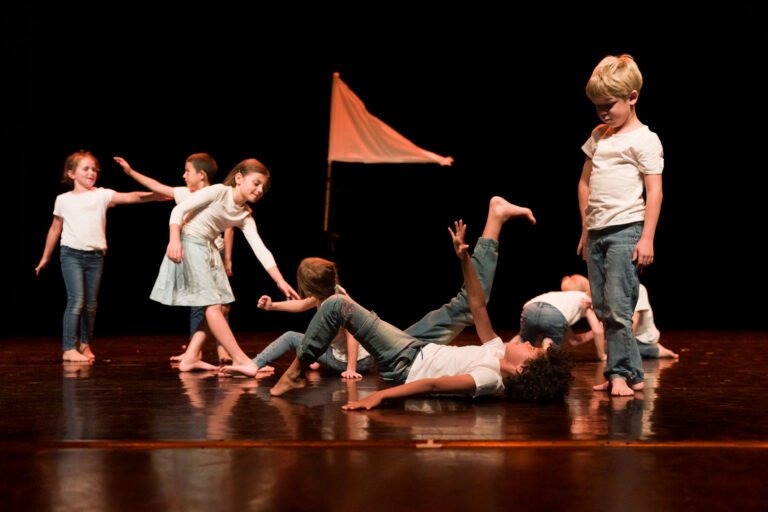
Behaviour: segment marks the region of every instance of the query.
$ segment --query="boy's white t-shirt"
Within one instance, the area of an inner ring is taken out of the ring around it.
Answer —
[[[659,137],[645,125],[626,133],[605,135],[611,131],[604,124],[597,127],[583,145],[582,150],[592,163],[589,185],[589,197],[586,212],[587,229],[591,230],[643,221],[645,212],[644,189],[644,174],[662,174],[664,166],[663,150]]]
[[[411,368],[405,382],[410,382],[421,379],[470,374],[475,382],[475,392],[470,396],[474,397],[493,394],[504,389],[499,360],[504,356],[505,346],[502,339],[498,337],[481,345],[462,346],[442,345],[432,343],[425,345],[412,363]]]

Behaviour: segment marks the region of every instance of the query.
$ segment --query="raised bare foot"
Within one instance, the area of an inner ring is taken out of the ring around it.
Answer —
[[[498,217],[501,222],[504,222],[510,218],[517,217],[526,217],[532,224],[536,224],[536,219],[532,213],[531,209],[513,204],[500,196],[493,196],[490,201],[489,213]]]
[[[66,362],[83,363],[91,364],[94,361],[87,356],[82,354],[76,349],[70,349],[62,352],[62,360]]]

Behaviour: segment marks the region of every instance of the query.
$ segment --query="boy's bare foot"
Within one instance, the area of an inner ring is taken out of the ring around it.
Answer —
[[[93,362],[93,360],[85,355],[81,354],[77,349],[70,349],[62,352],[62,360],[66,362],[83,363],[89,364]]]
[[[275,396],[279,396],[293,389],[300,389],[306,387],[307,383],[306,379],[303,378],[300,373],[294,373],[286,371],[280,378],[276,384],[270,390],[270,395]]]
[[[94,353],[92,351],[89,344],[81,344],[79,348],[79,352],[90,360],[95,362],[96,357]]]
[[[273,373],[275,372],[275,368],[271,366],[267,365],[258,369],[258,373]]]
[[[320,368],[320,363],[316,362],[314,362],[309,365],[309,369],[312,370],[319,370]]]
[[[514,217],[526,217],[532,224],[536,224],[536,219],[532,213],[531,209],[513,204],[500,196],[493,196],[490,201],[489,211],[489,215],[494,215],[502,222]]]
[[[178,367],[181,372],[194,371],[207,371],[216,370],[219,368],[216,366],[211,364],[198,359],[198,360],[187,361],[181,360]]]
[[[640,381],[635,383],[630,387],[624,379],[620,377],[615,377],[610,382],[606,381],[598,385],[593,386],[593,391],[610,391],[612,396],[630,396],[634,395],[634,391],[638,391],[644,389],[644,382]]]

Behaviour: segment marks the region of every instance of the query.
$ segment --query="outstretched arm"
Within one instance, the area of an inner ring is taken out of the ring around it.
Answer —
[[[274,281],[279,289],[283,292],[287,299],[299,299],[300,297],[296,291],[291,286],[283,277],[277,266],[274,266],[266,269],[267,272]]]
[[[399,398],[428,393],[466,393],[475,391],[475,380],[468,374],[462,375],[420,379],[404,384],[395,386],[375,392],[360,400],[349,402],[341,408],[347,410],[357,410],[362,409],[369,410],[378,406],[384,399],[393,398]]]
[[[35,270],[36,275],[38,275],[42,269],[46,267],[60,238],[63,227],[63,218],[58,216],[54,216],[50,227],[47,234],[43,254]]]
[[[314,297],[310,297],[302,299],[273,302],[270,296],[266,295],[262,295],[258,301],[257,307],[266,311],[275,311],[297,313],[307,311],[314,307],[318,307],[318,301]]]
[[[161,183],[157,180],[146,176],[133,169],[127,161],[121,157],[115,156],[113,158],[122,168],[126,175],[132,178],[140,184],[148,189],[169,199],[173,198],[173,187]]]
[[[474,320],[476,331],[482,343],[489,341],[497,337],[493,329],[487,310],[484,292],[471,260],[468,250],[469,246],[465,243],[464,239],[466,231],[466,226],[462,220],[454,222],[454,229],[448,228],[453,240],[454,249],[460,261],[469,303]]]
[[[111,206],[122,204],[132,204],[156,201],[164,201],[169,199],[166,196],[152,192],[137,191],[135,192],[115,192],[112,198],[110,205]]]

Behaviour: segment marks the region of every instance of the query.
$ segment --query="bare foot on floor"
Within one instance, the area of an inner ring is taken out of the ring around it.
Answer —
[[[258,374],[267,373],[273,374],[275,372],[275,368],[271,366],[267,365],[258,369]]]
[[[218,367],[209,363],[199,360],[185,361],[181,360],[177,368],[182,372],[193,371],[206,371],[217,370]]]
[[[256,376],[260,369],[251,361],[249,363],[226,365],[219,369],[219,374],[223,376],[231,376],[229,377],[237,376],[256,377]]]
[[[671,358],[678,359],[679,355],[671,350],[665,347],[660,344],[658,344],[658,358]]]
[[[172,362],[181,362],[184,358],[186,352],[174,356],[170,356],[169,360]],[[202,360],[202,351],[201,351],[199,352],[198,353],[198,359]]]
[[[493,196],[490,201],[490,213],[498,217],[503,222],[514,217],[526,217],[532,224],[536,224],[536,219],[532,213],[531,209],[513,204],[500,196]]]
[[[593,386],[593,391],[610,391],[611,396],[632,396],[635,391],[641,391],[644,387],[644,382],[638,382],[629,387],[624,379],[617,377],[610,381],[606,381],[598,385]]]
[[[62,352],[62,360],[66,362],[83,363],[89,364],[94,361],[87,356],[82,354],[76,349],[70,349]]]
[[[293,389],[301,389],[307,386],[307,381],[299,375],[290,375],[289,372],[285,372],[278,381],[277,384],[270,389],[270,394],[273,396],[279,396]]]
[[[95,362],[96,357],[94,353],[92,351],[89,344],[81,344],[79,350],[79,352],[90,360]]]

